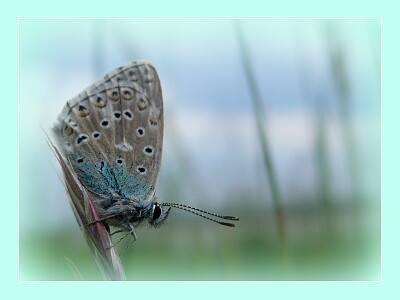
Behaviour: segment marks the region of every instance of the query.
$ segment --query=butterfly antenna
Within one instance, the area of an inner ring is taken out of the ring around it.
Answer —
[[[222,219],[229,220],[238,221],[239,219],[238,217],[230,216],[226,216],[209,212],[196,208],[181,204],[175,203],[160,203],[161,206],[167,206],[177,208],[182,210],[187,211],[201,217],[214,222],[218,223],[218,224],[230,227],[235,227],[235,224],[220,221],[209,217],[199,213],[197,212],[200,212],[214,216]]]
[[[163,203],[160,205],[179,207],[183,207],[188,209],[197,211],[214,216],[220,218],[228,220],[232,220],[236,221],[240,219],[238,217],[230,216],[226,216],[209,212],[201,209],[196,208],[182,204],[176,203]]]

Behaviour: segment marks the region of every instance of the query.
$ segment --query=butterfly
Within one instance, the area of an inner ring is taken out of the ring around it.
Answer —
[[[164,121],[163,123],[163,99],[160,81],[155,67],[147,61],[135,61],[119,67],[91,85],[66,103],[53,128],[57,155],[67,176],[66,180],[74,180],[91,200],[93,220],[87,220],[88,224],[103,223],[107,228],[114,227],[125,234],[120,240],[130,235],[136,240],[135,228],[145,223],[156,228],[166,222],[172,207],[187,211],[222,225],[234,227],[234,224],[214,219],[209,216],[236,221],[237,217],[215,214],[179,203],[161,202],[155,194],[160,171],[162,152]],[[88,202],[80,205],[87,206]]]

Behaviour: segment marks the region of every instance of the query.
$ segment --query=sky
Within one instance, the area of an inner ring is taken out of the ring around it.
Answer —
[[[236,194],[244,194],[243,199],[265,196],[267,205],[272,205],[254,115],[253,103],[241,59],[235,27],[232,20],[20,20],[20,96],[19,100],[21,203],[27,213],[39,205],[53,208],[52,212],[40,211],[37,220],[44,219],[56,224],[64,210],[69,209],[67,201],[61,201],[65,191],[59,177],[59,167],[48,146],[42,128],[48,132],[65,103],[97,79],[121,65],[133,60],[147,59],[157,68],[163,90],[165,109],[165,127],[163,157],[159,188],[160,198],[171,183],[171,176],[178,180],[187,203],[200,202],[208,207],[228,204]],[[341,98],[333,76],[337,61],[333,61],[334,53],[341,53],[348,86],[350,122],[357,148],[361,180],[365,193],[379,191],[380,149],[380,20],[240,20],[240,24],[249,50],[249,56],[262,97],[266,122],[265,126],[284,201],[289,205],[299,201],[296,195],[311,199],[318,185],[315,163],[315,143],[320,119],[324,120],[324,131],[330,157],[332,185],[337,192],[344,197],[349,194],[349,173],[342,125]],[[247,205],[257,205],[250,201]]]

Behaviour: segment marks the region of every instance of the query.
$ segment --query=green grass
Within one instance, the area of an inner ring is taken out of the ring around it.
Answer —
[[[379,280],[380,273],[379,232],[365,228],[364,232],[352,231],[350,219],[352,214],[347,211],[338,211],[333,216],[335,226],[333,235],[327,237],[325,229],[319,225],[323,219],[321,215],[292,213],[288,216],[288,245],[286,259],[283,263],[280,258],[279,240],[273,230],[261,230],[273,226],[273,221],[268,220],[271,216],[243,215],[237,229],[225,228],[199,222],[193,219],[176,219],[158,230],[146,229],[138,230],[138,242],[121,257],[128,280]],[[81,234],[76,230],[45,234],[35,233],[21,234],[21,280],[102,280],[88,248]],[[72,262],[83,278],[75,276],[68,261]],[[379,221],[371,219],[370,228],[378,228]],[[120,252],[124,249],[124,245],[120,245]]]

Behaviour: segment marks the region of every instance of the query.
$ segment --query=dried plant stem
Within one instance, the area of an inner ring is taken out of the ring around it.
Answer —
[[[101,222],[93,222],[100,219],[99,218],[93,205],[93,197],[80,183],[69,167],[69,162],[65,161],[55,146],[54,146],[49,139],[49,144],[61,166],[63,171],[65,184],[70,200],[71,207],[87,242],[89,247],[102,275],[105,280],[126,280],[125,273],[117,251],[112,245],[110,234],[108,228]]]

